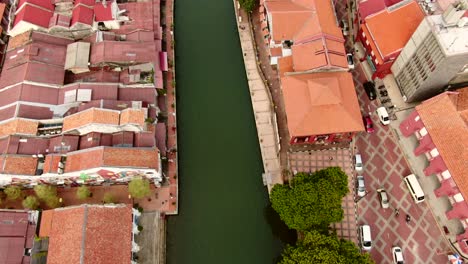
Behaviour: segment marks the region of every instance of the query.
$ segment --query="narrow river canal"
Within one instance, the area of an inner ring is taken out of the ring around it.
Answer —
[[[175,14],[177,89],[179,171],[180,191],[179,216],[169,217],[168,230],[167,260],[169,264],[270,264],[275,263],[283,247],[282,239],[289,234],[269,209],[268,195],[261,179],[262,164],[238,36],[231,0],[176,0]]]

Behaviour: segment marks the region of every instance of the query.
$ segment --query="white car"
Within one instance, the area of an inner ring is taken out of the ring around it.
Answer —
[[[367,250],[367,251],[371,250],[372,246],[371,230],[369,225],[361,225],[359,228],[359,234],[361,246],[363,250]]]
[[[348,68],[352,70],[353,69],[355,68],[353,57],[354,56],[350,53],[347,53],[347,56]]]
[[[394,247],[392,247],[392,251],[393,263],[396,264],[404,264],[404,260],[402,251],[400,247],[396,246]]]
[[[385,107],[380,107],[378,108],[377,108],[376,112],[378,116],[380,121],[383,125],[387,125],[390,124],[390,121],[388,113]]]
[[[362,156],[360,154],[356,154],[354,157],[355,170],[359,172],[363,171],[363,167]]]
[[[380,202],[383,209],[385,209],[389,208],[389,202],[387,192],[383,189],[378,189],[377,191],[378,193]]]
[[[357,194],[360,198],[361,197],[365,196],[365,186],[364,177],[361,175],[360,175],[356,177],[357,183]]]

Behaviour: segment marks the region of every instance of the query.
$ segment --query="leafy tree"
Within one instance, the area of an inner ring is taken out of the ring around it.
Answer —
[[[60,206],[61,205],[60,198],[56,196],[52,197],[50,197],[46,199],[45,198],[46,205],[50,208],[56,208]]]
[[[131,196],[135,198],[143,198],[149,195],[150,193],[150,184],[148,180],[143,178],[133,178],[128,185],[128,189]]]
[[[23,201],[22,204],[24,208],[34,210],[38,208],[40,204],[39,199],[35,196],[29,195],[31,196],[27,196]]]
[[[106,203],[114,203],[115,201],[115,199],[112,193],[105,193],[103,197],[103,202]]]
[[[254,10],[257,4],[257,0],[239,0],[239,2],[242,8],[246,11],[250,13]]]
[[[46,201],[55,197],[57,197],[57,189],[55,186],[47,185],[36,185],[34,188],[34,190],[38,198],[42,200]]]
[[[300,173],[296,174],[293,179],[290,186],[286,185],[276,185],[272,188],[270,199],[274,210],[277,211],[281,218],[289,228],[301,231],[306,231],[314,229],[327,230],[330,223],[342,221],[343,217],[343,211],[341,206],[342,198],[349,192],[347,184],[347,175],[338,167],[331,167],[326,169],[318,171],[312,174]]]
[[[76,195],[78,199],[83,200],[89,198],[91,196],[91,192],[89,188],[88,187],[83,185],[83,186],[78,187],[77,190]]]
[[[8,200],[16,200],[21,197],[22,191],[20,187],[16,186],[9,186],[4,189],[4,192]]]
[[[375,262],[370,258],[369,253],[361,254],[358,248],[351,242],[342,239],[338,240],[336,236],[325,235],[321,234],[317,231],[313,231],[309,232],[306,232],[303,240],[298,242],[295,246],[288,245],[285,249],[282,255],[282,259],[278,264],[305,264],[314,263],[355,264],[372,264]]]

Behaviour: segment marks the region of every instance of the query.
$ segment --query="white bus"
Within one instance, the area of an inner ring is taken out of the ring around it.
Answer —
[[[403,178],[409,190],[411,195],[415,201],[416,203],[420,203],[424,201],[425,199],[424,193],[415,175],[413,174],[411,174]]]

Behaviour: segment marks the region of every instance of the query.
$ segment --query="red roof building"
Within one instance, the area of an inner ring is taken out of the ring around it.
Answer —
[[[458,247],[465,253],[468,253],[468,206],[467,202],[468,196],[468,125],[468,87],[454,92],[446,92],[430,99],[417,106],[415,111],[400,124],[400,130],[404,136],[408,137],[414,134],[419,141],[419,146],[413,151],[416,156],[424,154],[430,163],[423,172],[428,176],[435,175],[442,186],[435,190],[436,197],[447,196],[453,208],[446,213],[447,220],[440,220],[444,222],[453,219],[459,219],[466,232],[457,236]]]
[[[15,16],[12,29],[8,33],[13,36],[23,33],[30,30],[42,30],[44,31],[48,28],[50,20],[54,13],[54,7],[50,1],[36,0],[20,0],[18,4],[16,9]]]
[[[73,26],[78,23],[85,25],[91,26],[93,23],[94,16],[94,12],[92,8],[88,6],[81,4],[76,4],[73,10],[73,12],[71,22],[71,26]]]
[[[7,264],[28,264],[32,262],[32,257],[28,251],[33,249],[34,239],[36,234],[37,212],[33,211],[7,210],[0,210],[0,263]]]
[[[281,80],[290,136],[290,144],[320,144],[322,145],[345,142],[349,142],[354,134],[364,129],[351,74],[347,72],[329,72],[327,73],[319,73],[284,76]]]
[[[385,9],[372,15],[366,17],[361,25],[358,33],[357,40],[361,42],[366,51],[366,58],[373,72],[372,79],[378,78],[382,79],[391,72],[390,68],[410,38],[425,16],[424,12],[416,1],[411,1],[402,5],[395,5],[394,7]]]
[[[48,264],[84,264],[101,263],[126,264],[131,262],[133,220],[132,219],[132,207],[120,204],[116,205],[85,205],[44,211],[39,232],[40,237],[49,237],[49,242],[47,260]]]

